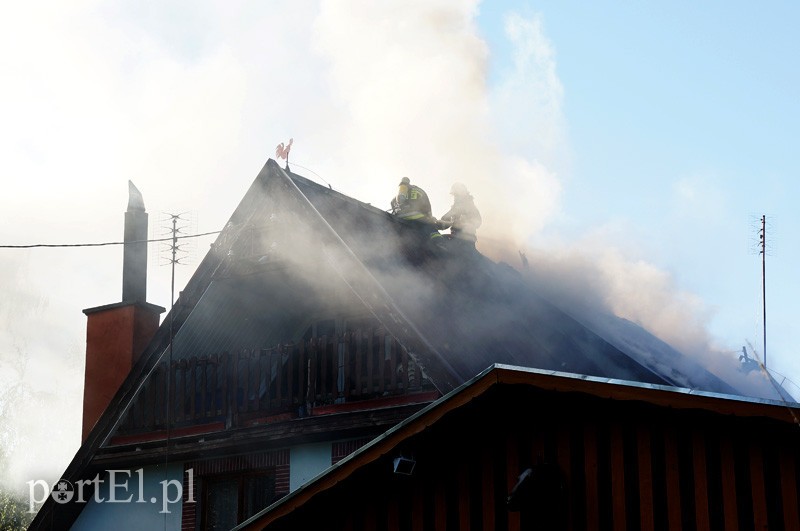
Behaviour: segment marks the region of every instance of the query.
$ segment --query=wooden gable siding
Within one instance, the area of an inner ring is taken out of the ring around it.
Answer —
[[[314,407],[427,391],[434,389],[405,349],[383,330],[361,330],[341,335],[317,338],[270,348],[246,350],[207,357],[196,357],[172,362],[168,383],[165,363],[158,365],[150,379],[137,396],[116,436],[162,431],[170,424],[172,428],[223,422],[226,427],[237,427],[313,414]]]
[[[800,528],[798,512],[800,428],[768,419],[735,417],[694,410],[675,410],[652,405],[530,390],[481,397],[396,448],[377,461],[359,469],[336,487],[324,491],[265,529],[311,529],[315,518],[326,514],[326,529],[359,530],[523,530],[527,529],[748,530]],[[541,463],[558,466],[564,487],[560,502],[516,512],[506,509],[506,499],[522,470]],[[417,460],[413,476],[393,475],[390,461],[400,454]],[[548,527],[546,518],[556,518]]]

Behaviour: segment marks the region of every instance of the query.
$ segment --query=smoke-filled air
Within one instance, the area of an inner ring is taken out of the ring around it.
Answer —
[[[17,3],[0,21],[0,62],[3,66],[0,106],[4,193],[0,194],[0,244],[121,241],[128,179],[136,184],[151,215],[151,235],[160,238],[159,212],[189,211],[199,232],[221,230],[276,145],[294,138],[289,163],[293,172],[385,211],[403,176],[427,191],[436,217],[450,209],[452,183],[464,183],[483,215],[476,248],[489,258],[512,266],[538,295],[578,321],[614,334],[620,322],[634,322],[741,391],[763,397],[776,398],[761,372],[739,372],[740,348],[760,349],[758,257],[740,249],[721,213],[741,215],[741,238],[747,246],[747,210],[740,211],[729,167],[700,159],[691,169],[667,156],[625,143],[618,123],[630,123],[632,137],[663,136],[668,118],[656,112],[647,128],[619,110],[605,78],[619,76],[617,91],[647,91],[608,65],[583,63],[575,50],[601,46],[586,36],[571,37],[559,7],[528,2],[518,6],[461,0],[274,2],[86,2]],[[120,301],[122,252],[120,247],[0,250],[0,481],[10,489],[23,490],[28,479],[57,479],[80,444],[86,318],[81,310]],[[171,276],[154,243],[150,249],[148,301],[169,308]],[[196,254],[177,270],[176,290],[183,288],[215,236],[198,240]],[[776,340],[775,363],[784,373],[798,375],[787,339]],[[708,209],[681,210],[696,190],[707,190]],[[632,49],[645,44],[632,34],[626,62],[652,74]],[[620,186],[615,168],[629,168],[638,175]],[[596,53],[612,66],[624,53],[617,49]],[[398,271],[395,280],[418,284],[415,271]],[[788,317],[776,317],[775,333],[786,334]],[[690,257],[680,241],[682,233],[699,252]],[[706,256],[733,239],[729,255]],[[786,212],[784,234],[798,220]],[[595,26],[576,13],[587,34]],[[581,70],[594,74],[593,82],[577,77]],[[725,314],[727,304],[747,307]],[[738,289],[745,294],[736,301],[729,294]],[[744,272],[734,263],[752,261]],[[432,296],[421,289],[418,301]]]

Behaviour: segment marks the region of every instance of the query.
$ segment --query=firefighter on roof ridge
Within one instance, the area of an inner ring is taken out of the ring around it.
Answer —
[[[425,191],[421,188],[410,183],[409,177],[403,177],[400,181],[397,194],[391,201],[392,213],[402,219],[419,222],[428,231],[431,239],[442,237],[437,228],[437,221],[432,215],[431,205],[428,197]]]
[[[452,185],[450,193],[453,195],[454,201],[450,210],[442,216],[439,226],[443,228],[450,227],[450,232],[449,237],[451,242],[457,243],[467,248],[474,250],[477,239],[476,232],[482,222],[482,218],[475,204],[472,196],[468,191],[464,184],[456,182]]]
[[[412,220],[424,220],[432,217],[431,205],[428,197],[424,190],[417,186],[410,184],[410,179],[407,177],[403,177],[399,185],[398,192],[391,202],[392,210],[394,214],[403,219]]]

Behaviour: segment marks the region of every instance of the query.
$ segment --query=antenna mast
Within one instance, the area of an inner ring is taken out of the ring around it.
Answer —
[[[179,256],[178,253],[184,253],[188,251],[182,247],[186,244],[179,244],[179,235],[183,233],[186,226],[179,226],[178,221],[187,222],[186,218],[179,214],[166,213],[164,223],[168,223],[172,226],[162,227],[171,236],[171,240],[163,245],[172,256],[167,258],[166,262],[171,268],[169,327],[169,338],[168,359],[166,365],[166,384],[165,395],[167,404],[166,423],[166,446],[164,458],[164,481],[168,480],[168,473],[171,445],[171,431],[174,405],[171,400],[172,395],[171,384],[175,334],[174,330],[175,312],[175,273],[176,265],[183,265],[182,259],[187,256]],[[165,513],[164,522],[164,528],[167,529],[167,516]]]
[[[767,367],[767,335],[766,302],[766,276],[765,271],[766,243],[766,216],[762,214],[761,221],[761,228],[759,232],[759,239],[760,253],[762,257],[762,291],[763,313],[763,350],[764,366]]]

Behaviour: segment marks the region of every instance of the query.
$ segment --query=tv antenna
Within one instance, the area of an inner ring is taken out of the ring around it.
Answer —
[[[174,308],[175,302],[175,275],[176,265],[186,265],[190,256],[189,249],[193,242],[184,240],[179,244],[179,237],[186,234],[187,230],[192,230],[192,224],[187,212],[177,214],[171,213],[162,213],[161,223],[162,227],[162,235],[171,235],[171,240],[162,243],[162,248],[168,253],[165,261],[161,260],[163,265],[170,265],[171,269],[169,328],[169,339],[168,360],[166,364],[166,386],[165,395],[167,404],[166,423],[167,438],[164,459],[164,476],[166,482],[170,455],[171,433],[173,410],[173,405],[170,399],[171,395],[171,374],[172,368],[175,336],[174,331],[175,312]],[[166,527],[166,514],[165,516],[165,529]]]
[[[170,213],[163,213],[160,221],[162,225],[162,236],[171,236],[171,240],[162,243],[159,249],[159,255],[161,259],[161,265],[171,265],[170,325],[170,339],[169,361],[171,365],[172,359],[174,332],[175,277],[175,265],[187,265],[197,242],[192,239],[186,239],[179,242],[179,238],[191,231],[196,232],[188,212],[183,212],[178,214]]]
[[[763,352],[764,366],[767,367],[767,325],[766,302],[766,270],[765,266],[766,250],[766,215],[761,215],[761,227],[759,231],[759,253],[762,259],[762,293],[763,315]]]
[[[162,212],[159,219],[160,231],[159,236],[171,238],[161,242],[158,249],[159,265],[188,265],[191,261],[193,255],[196,250],[196,239],[183,237],[198,232],[193,214],[187,211],[178,214]]]

